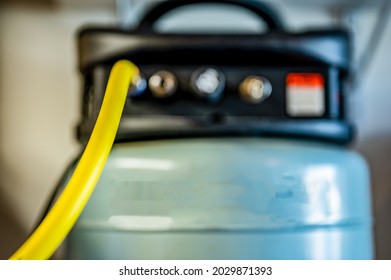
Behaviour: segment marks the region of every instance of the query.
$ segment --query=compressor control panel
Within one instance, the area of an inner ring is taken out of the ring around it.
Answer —
[[[345,89],[344,84],[349,74],[349,38],[346,32],[339,30],[311,31],[300,33],[290,33],[278,31],[257,35],[234,35],[142,34],[112,29],[84,29],[79,35],[80,57],[80,69],[84,77],[83,108],[83,119],[78,131],[80,141],[88,138],[100,108],[111,67],[118,59],[129,59],[139,67],[143,76],[137,83],[137,87],[130,90],[128,102],[125,109],[117,138],[118,142],[142,139],[157,139],[177,137],[239,136],[243,135],[309,138],[345,144],[352,140],[352,129],[345,119]]]
[[[142,80],[138,81],[138,86],[129,93],[132,103],[126,110],[126,114],[133,115],[155,115],[164,111],[164,115],[206,118],[213,115],[244,117],[308,118],[324,119],[331,118],[338,118],[340,113],[338,101],[339,88],[338,71],[332,68],[312,67],[292,67],[288,68],[272,67],[237,67],[206,65],[201,66],[195,65],[163,67],[159,65],[140,65],[142,72]]]

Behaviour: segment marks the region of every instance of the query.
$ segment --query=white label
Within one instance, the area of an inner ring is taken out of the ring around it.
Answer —
[[[297,117],[298,116],[310,117],[317,116],[322,116],[325,112],[325,94],[324,87],[318,86],[306,86],[292,85],[288,85],[286,94],[287,106],[287,113],[291,116]]]

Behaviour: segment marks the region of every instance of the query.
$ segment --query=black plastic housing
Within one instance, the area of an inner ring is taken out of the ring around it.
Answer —
[[[350,59],[350,43],[348,33],[342,30],[311,31],[299,33],[291,33],[280,30],[274,30],[261,35],[231,34],[220,35],[210,34],[166,34],[105,28],[85,28],[79,34],[79,65],[84,81],[82,121],[78,128],[78,139],[83,142],[88,139],[99,111],[109,73],[113,64],[119,59],[129,59],[137,65],[147,79],[157,70],[169,70],[177,76],[179,83],[179,90],[171,97],[164,100],[154,98],[148,90],[141,96],[130,99],[126,106],[117,136],[117,141],[123,141],[185,137],[230,136],[267,136],[322,140],[343,144],[349,143],[352,139],[352,127],[346,122],[344,84],[349,75]],[[292,117],[286,113],[286,78],[289,73],[320,73],[325,81],[325,113],[315,117]],[[189,90],[190,75],[201,66],[215,66],[225,74],[227,83],[222,99],[217,102],[210,102],[195,97]],[[239,98],[238,85],[247,75],[260,75],[268,78],[273,86],[273,93],[270,98],[259,104],[246,104]]]

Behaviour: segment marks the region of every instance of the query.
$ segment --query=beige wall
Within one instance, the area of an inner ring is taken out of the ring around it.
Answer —
[[[67,164],[79,152],[79,147],[74,138],[74,129],[79,117],[80,99],[79,83],[76,65],[75,31],[83,24],[97,22],[114,24],[116,10],[112,7],[91,8],[87,7],[36,7],[21,6],[23,7],[1,7],[0,12],[1,23],[0,76],[0,258],[6,257],[28,233],[34,225],[47,201],[52,189]]]

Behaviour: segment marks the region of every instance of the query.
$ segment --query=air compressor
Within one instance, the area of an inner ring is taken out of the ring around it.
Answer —
[[[373,259],[371,199],[368,168],[362,157],[346,147],[353,140],[354,130],[347,118],[346,108],[347,90],[346,84],[350,73],[350,41],[348,32],[338,29],[288,32],[277,14],[269,6],[257,1],[219,0],[159,1],[145,15],[138,26],[132,31],[117,28],[93,27],[82,29],[78,36],[79,52],[79,68],[84,80],[82,116],[77,135],[79,142],[87,143],[98,117],[111,71],[118,60],[131,60],[141,71],[129,91],[113,146],[94,192],[66,240],[66,257],[72,259]],[[259,34],[157,33],[154,24],[163,16],[181,7],[200,3],[226,4],[249,10],[267,25],[269,31]],[[73,163],[66,174],[75,169]]]

